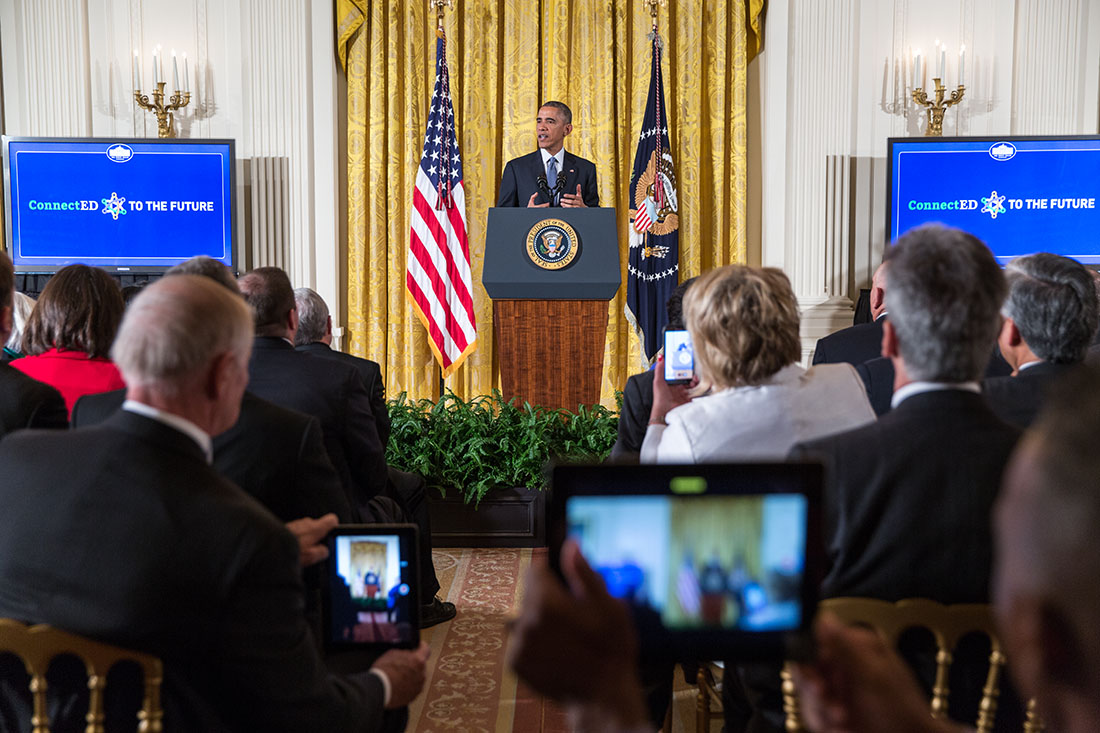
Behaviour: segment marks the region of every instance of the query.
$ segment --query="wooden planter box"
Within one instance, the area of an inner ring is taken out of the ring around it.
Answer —
[[[543,547],[546,543],[545,492],[538,490],[519,488],[491,489],[477,506],[466,504],[458,492],[452,491],[445,497],[440,497],[437,491],[428,489],[428,504],[432,527],[432,541],[434,547]]]

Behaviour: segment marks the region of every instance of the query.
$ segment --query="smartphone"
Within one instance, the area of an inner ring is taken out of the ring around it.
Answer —
[[[690,334],[687,330],[666,330],[664,344],[664,377],[666,382],[670,384],[689,384],[694,376],[694,355],[692,342]]]

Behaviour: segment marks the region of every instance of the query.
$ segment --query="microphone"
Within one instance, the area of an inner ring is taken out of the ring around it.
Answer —
[[[565,187],[565,175],[559,175],[553,189],[553,195],[552,202],[558,202]]]
[[[537,178],[536,181],[539,191],[545,195],[548,201],[552,201],[552,194],[545,176],[540,174]]]

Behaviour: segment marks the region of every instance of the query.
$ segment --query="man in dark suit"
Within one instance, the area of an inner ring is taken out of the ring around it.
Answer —
[[[5,362],[0,362],[0,439],[6,434],[22,428],[56,428],[63,429],[68,426],[68,414],[62,397],[54,388],[31,378],[12,368]],[[6,342],[13,328],[14,271],[11,261],[5,253],[0,252],[0,343]]]
[[[872,323],[862,323],[848,327],[824,337],[817,342],[812,360],[812,364],[848,363],[855,366],[881,355],[882,330],[883,320],[886,316],[885,295],[886,281],[885,264],[880,264],[873,275],[869,301],[872,319]]]
[[[925,597],[945,603],[988,603],[992,552],[990,517],[1006,463],[1020,432],[997,418],[984,402],[978,384],[999,327],[999,312],[1006,290],[1004,276],[989,250],[971,234],[936,226],[925,226],[906,233],[888,253],[889,280],[886,301],[890,316],[884,325],[883,352],[892,361],[896,382],[892,411],[871,425],[794,447],[792,457],[824,460],[828,469],[825,509],[826,572],[822,596],[867,596],[892,601],[909,597]],[[951,699],[964,705],[968,694],[961,692]],[[971,679],[977,686],[968,693],[977,695],[981,680]]]
[[[1009,294],[1002,310],[1003,320],[998,340],[1001,353],[1013,370],[1013,375],[984,380],[983,391],[990,406],[1004,421],[1022,428],[1028,428],[1038,413],[1050,386],[1084,360],[1100,320],[1093,278],[1085,267],[1073,260],[1050,253],[1039,253],[1014,259],[1005,268]]]
[[[618,425],[618,437],[611,450],[610,459],[616,462],[627,463],[638,463],[641,449],[653,404],[653,392],[654,368],[629,377],[623,391],[623,398]],[[679,284],[671,294],[666,304],[667,322],[667,330],[684,330],[682,307],[682,300],[694,278],[690,278]]]
[[[379,363],[330,348],[333,337],[331,316],[327,305],[320,295],[310,288],[297,288],[294,293],[298,316],[298,326],[294,338],[296,350],[319,357],[343,362],[357,368],[370,396],[370,401],[380,439],[384,448],[388,444],[390,425],[383,381]]]
[[[123,409],[98,426],[66,432],[24,431],[0,441],[0,462],[6,474],[0,488],[0,616],[49,624],[90,637],[151,653],[164,660],[165,730],[376,730],[404,723],[383,713],[406,705],[422,688],[427,649],[386,652],[369,672],[342,676],[327,674],[303,616],[298,541],[269,512],[210,468],[211,437],[234,425],[245,386],[253,320],[244,303],[205,278],[179,275],[162,279],[145,290],[128,310],[111,352],[129,387]]]
[[[295,351],[293,344],[299,321],[293,289],[285,272],[277,268],[265,267],[251,271],[239,280],[239,286],[253,310],[256,328],[252,357],[249,366],[249,391],[278,404],[315,416],[320,420],[329,457],[340,473],[353,510],[363,519],[371,515],[370,502],[380,497],[392,498],[420,529],[421,565],[421,596],[431,600],[420,608],[421,627],[426,627],[454,618],[456,606],[435,596],[440,587],[435,573],[430,550],[430,526],[422,480],[418,491],[414,481],[388,469],[368,393],[356,367],[335,360],[320,358]]]
[[[599,199],[595,164],[564,150],[564,140],[573,130],[571,109],[562,102],[548,101],[539,109],[536,121],[536,136],[539,149],[534,152],[508,161],[503,172],[497,203],[497,207],[545,207],[550,206],[573,207],[599,207]]]

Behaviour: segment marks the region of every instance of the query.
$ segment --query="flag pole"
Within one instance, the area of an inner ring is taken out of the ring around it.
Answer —
[[[429,0],[429,7],[435,10],[437,19],[436,30],[438,36],[445,36],[444,23],[444,16],[445,8],[449,7],[453,9],[453,0]],[[441,400],[445,393],[446,387],[442,364],[436,361],[438,377],[438,396]]]

